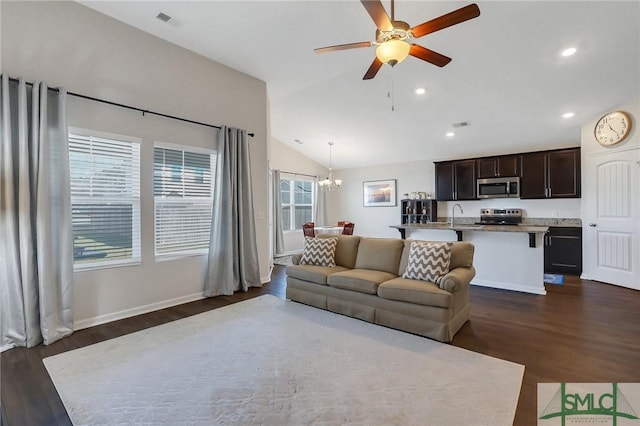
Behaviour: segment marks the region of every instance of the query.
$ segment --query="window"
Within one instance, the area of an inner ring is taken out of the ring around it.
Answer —
[[[301,179],[294,176],[289,177],[284,174],[280,182],[282,206],[282,212],[283,230],[295,230],[302,229],[302,225],[306,222],[313,221],[313,213],[315,206],[314,188],[315,181]]]
[[[140,139],[102,134],[96,132],[77,129],[69,129],[69,151],[72,215],[72,222],[74,242],[74,269],[79,270],[106,267],[140,262]]]
[[[213,177],[215,173],[215,155],[213,151],[179,147],[158,143],[154,147],[154,190],[155,212],[155,255],[187,255],[208,253],[212,211],[213,189]]]

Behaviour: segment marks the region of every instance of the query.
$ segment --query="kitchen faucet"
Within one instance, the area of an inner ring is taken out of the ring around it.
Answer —
[[[458,207],[459,207],[461,215],[463,212],[462,206],[458,203],[455,203],[452,209],[452,214],[450,227],[454,227],[455,215],[455,208]]]

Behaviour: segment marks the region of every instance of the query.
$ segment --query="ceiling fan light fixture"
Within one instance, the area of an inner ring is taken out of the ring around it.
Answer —
[[[410,50],[410,46],[405,40],[392,39],[384,42],[379,45],[376,50],[376,57],[382,62],[393,66],[403,61],[409,54]]]

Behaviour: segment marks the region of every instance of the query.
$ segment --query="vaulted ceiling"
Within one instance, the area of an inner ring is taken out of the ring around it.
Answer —
[[[374,80],[361,80],[376,54],[374,47],[319,54],[312,49],[335,44],[375,40],[375,25],[359,1],[143,1],[109,2],[82,2],[86,6],[267,82],[273,138],[328,166],[328,141],[333,141],[333,168],[357,167],[413,161],[468,157],[579,145],[581,125],[621,105],[640,102],[640,2],[636,1],[507,1],[477,2],[481,16],[415,40],[418,44],[453,58],[443,69],[411,57],[393,68],[385,64]],[[470,4],[457,1],[396,1],[395,16],[413,26]],[[569,46],[578,49],[574,55],[565,57],[560,53]],[[155,18],[161,12],[173,18],[165,23]],[[453,123],[468,122],[470,126],[454,128]],[[420,87],[427,91],[421,96],[414,92]],[[570,118],[562,118],[567,111],[575,114]],[[390,11],[389,0],[382,3]]]

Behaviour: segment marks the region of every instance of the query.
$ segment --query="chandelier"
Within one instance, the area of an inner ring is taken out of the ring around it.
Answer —
[[[341,186],[342,180],[333,178],[332,167],[332,155],[331,157],[333,142],[329,142],[329,153],[330,151],[329,172],[328,177],[318,183],[320,187],[324,190],[329,191],[337,189]]]

